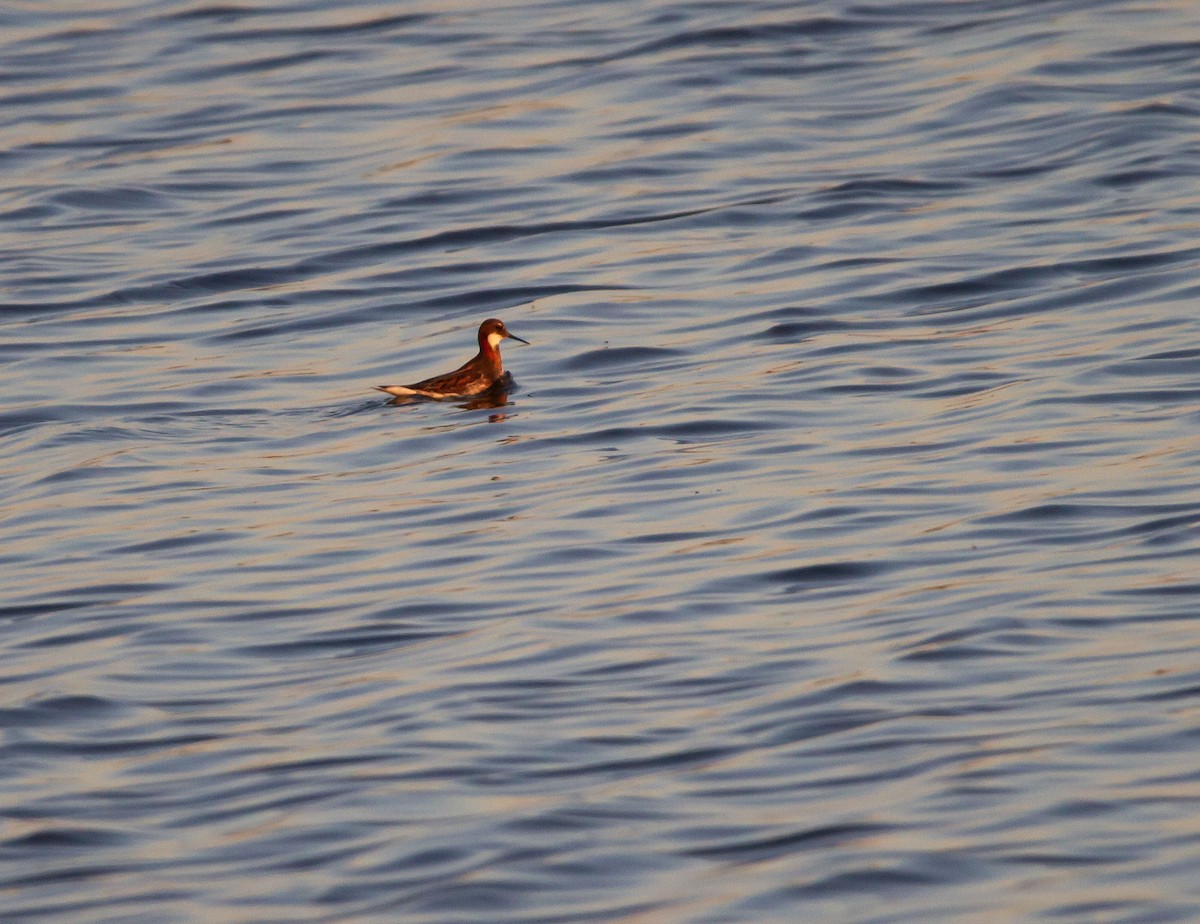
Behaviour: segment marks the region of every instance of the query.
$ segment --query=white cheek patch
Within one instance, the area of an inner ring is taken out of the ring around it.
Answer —
[[[501,341],[505,339],[504,335],[496,332],[488,333],[487,342],[492,348],[496,348]]]

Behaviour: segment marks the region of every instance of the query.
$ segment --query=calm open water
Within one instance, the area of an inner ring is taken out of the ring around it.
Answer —
[[[0,14],[0,280],[4,404],[0,410],[0,918],[7,922],[678,922],[1197,921],[1200,909],[1200,12],[1193,0],[688,3],[653,0],[479,4],[92,0],[9,3]],[[472,354],[475,326],[492,315],[534,344],[505,349],[519,386],[504,406],[389,405],[369,387],[450,370]]]

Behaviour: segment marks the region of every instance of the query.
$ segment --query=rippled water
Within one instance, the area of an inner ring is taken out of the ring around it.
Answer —
[[[1200,383],[1200,139],[1200,21],[1193,0],[740,3],[256,4],[100,0],[99,4],[10,4],[0,15],[2,346],[0,600],[0,901],[5,921],[757,922],[1184,921],[1200,919]],[[502,407],[385,403],[369,387],[449,370],[470,355],[479,320],[499,315],[533,346],[505,349],[518,386]]]

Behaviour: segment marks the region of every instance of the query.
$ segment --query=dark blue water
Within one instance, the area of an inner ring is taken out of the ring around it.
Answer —
[[[1200,24],[1194,1],[862,3],[201,3],[183,0],[101,0],[97,3],[11,4],[0,14],[0,492],[0,919],[16,922],[733,922],[1192,921],[1200,919]],[[449,370],[471,355],[476,325],[493,315],[534,345],[505,348],[517,386],[503,406],[389,405],[369,388]]]

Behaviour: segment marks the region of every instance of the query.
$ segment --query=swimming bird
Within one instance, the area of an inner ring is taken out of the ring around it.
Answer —
[[[420,396],[436,399],[458,398],[481,394],[498,386],[502,387],[511,383],[511,374],[504,371],[499,346],[503,339],[513,339],[528,345],[528,341],[510,333],[502,320],[492,318],[484,321],[478,329],[479,352],[470,360],[452,372],[426,379],[411,385],[394,385],[376,386],[377,390],[399,397]]]

